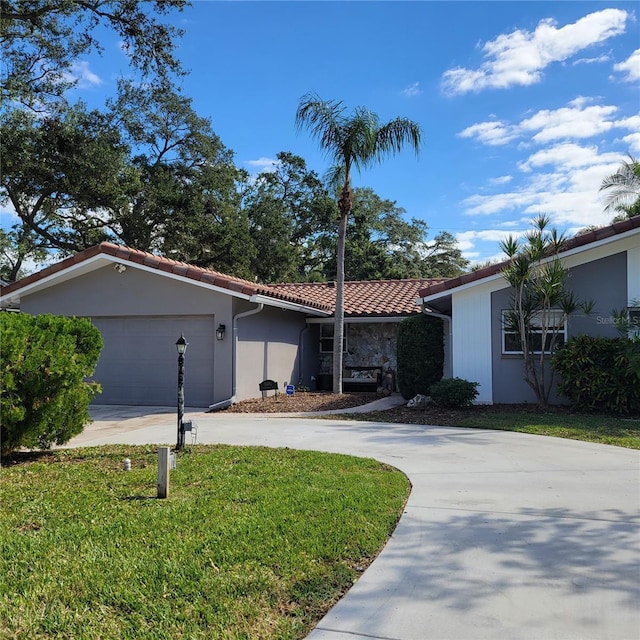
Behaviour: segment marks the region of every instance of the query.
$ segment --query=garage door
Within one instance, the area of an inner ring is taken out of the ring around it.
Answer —
[[[206,407],[213,403],[213,376],[215,333],[213,316],[192,316],[146,317],[137,316],[133,317],[93,317],[92,321],[102,334],[104,347],[93,378],[102,385],[102,392],[93,400],[97,404],[110,404],[175,406],[177,399],[177,360],[176,341],[183,333],[189,344],[185,357],[185,405],[189,407]]]

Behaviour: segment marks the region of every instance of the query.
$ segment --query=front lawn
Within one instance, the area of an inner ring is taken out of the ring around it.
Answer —
[[[533,405],[492,405],[488,406],[477,406],[461,409],[442,409],[432,406],[424,408],[409,408],[405,406],[381,412],[332,416],[338,418],[400,423],[478,428],[513,431],[613,445],[629,448],[640,449],[640,416],[624,417],[605,415],[577,414],[564,407],[551,407],[547,410],[542,410]]]
[[[180,454],[177,469],[171,472],[169,500],[156,499],[157,449],[153,447],[114,446],[19,455],[3,463],[0,492],[0,638],[147,638],[286,639],[303,638],[328,609],[344,594],[384,545],[398,521],[409,493],[409,481],[398,471],[376,461],[332,454],[251,447],[199,446]],[[132,471],[123,471],[124,457],[132,459]]]

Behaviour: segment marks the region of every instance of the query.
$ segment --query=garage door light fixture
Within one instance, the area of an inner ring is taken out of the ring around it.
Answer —
[[[217,340],[223,340],[225,335],[226,330],[226,326],[223,324],[219,324],[219,325],[216,331],[216,336]]]

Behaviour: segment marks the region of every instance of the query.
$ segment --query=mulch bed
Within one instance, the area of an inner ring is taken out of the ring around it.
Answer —
[[[329,411],[354,407],[369,403],[381,398],[380,394],[373,392],[362,392],[346,393],[339,395],[328,392],[297,392],[292,396],[288,396],[284,393],[279,393],[276,397],[273,392],[269,392],[264,399],[258,398],[241,401],[224,410],[227,413],[275,413]]]
[[[459,426],[462,420],[475,416],[486,414],[494,415],[502,413],[511,415],[515,413],[536,415],[549,414],[567,415],[572,413],[570,407],[556,406],[549,407],[544,411],[533,404],[513,404],[505,405],[496,404],[492,405],[476,405],[466,408],[449,409],[434,406],[410,408],[403,406],[381,412],[362,414],[362,417],[369,417],[374,421],[378,415],[383,421],[411,424],[428,424],[444,426]]]

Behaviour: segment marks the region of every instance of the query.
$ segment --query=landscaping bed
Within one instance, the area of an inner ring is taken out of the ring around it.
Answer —
[[[328,392],[297,392],[292,396],[288,396],[284,393],[279,392],[277,396],[271,392],[264,398],[258,398],[241,401],[229,407],[225,412],[234,413],[274,413],[332,411],[355,407],[375,401],[383,396],[375,392],[358,392],[344,393],[339,395]]]

